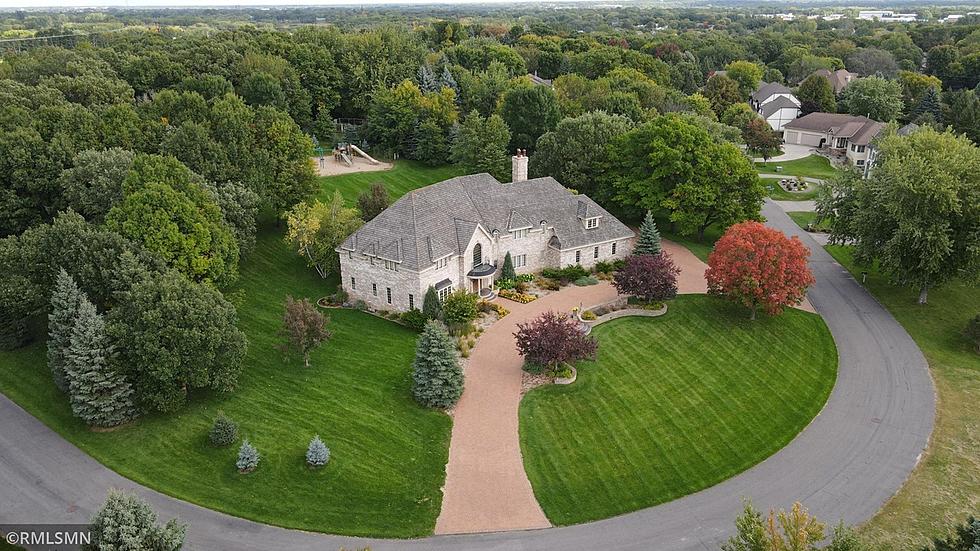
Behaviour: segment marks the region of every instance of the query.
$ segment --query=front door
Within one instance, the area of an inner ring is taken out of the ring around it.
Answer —
[[[480,288],[480,281],[479,279],[475,279],[471,281],[471,288],[472,286],[471,292],[478,294],[479,294]]]

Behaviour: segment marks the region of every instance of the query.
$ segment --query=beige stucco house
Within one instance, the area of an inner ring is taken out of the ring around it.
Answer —
[[[634,232],[585,195],[575,195],[551,177],[527,179],[527,156],[519,154],[513,158],[513,182],[505,185],[486,173],[453,178],[408,193],[347,238],[336,250],[339,254],[342,284],[352,300],[361,300],[374,309],[403,311],[421,307],[424,294],[431,285],[442,298],[457,289],[487,295],[499,273],[506,254],[510,252],[517,274],[535,272],[547,267],[563,267],[574,263],[588,268],[597,262],[624,258],[631,250]]]

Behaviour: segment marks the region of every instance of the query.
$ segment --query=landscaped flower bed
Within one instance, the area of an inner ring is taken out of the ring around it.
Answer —
[[[498,292],[500,297],[524,304],[528,303],[535,300],[537,296],[532,294],[522,293],[508,289],[503,289]]]

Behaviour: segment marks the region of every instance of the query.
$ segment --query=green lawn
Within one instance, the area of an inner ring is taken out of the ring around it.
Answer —
[[[820,316],[792,309],[777,317],[748,321],[746,311],[709,296],[684,295],[671,302],[668,314],[658,318],[622,318],[596,327],[593,333],[599,340],[599,360],[579,365],[578,381],[569,386],[546,386],[529,392],[520,408],[520,431],[525,467],[539,502],[552,523],[563,525],[599,519],[662,503],[707,488],[746,469],[780,449],[798,434],[823,407],[836,378],[837,353],[831,336]]]
[[[874,269],[869,269],[866,287],[895,317],[915,340],[927,359],[938,394],[936,421],[929,449],[904,486],[873,519],[860,528],[860,535],[874,549],[884,551],[917,550],[933,536],[947,533],[954,524],[962,523],[968,514],[976,515],[980,507],[980,364],[980,356],[973,351],[963,332],[969,318],[980,313],[980,287],[958,281],[929,291],[929,304],[921,306],[916,303],[918,290],[892,285]],[[828,245],[827,250],[859,279],[862,268],[855,266],[849,247]]]
[[[779,162],[771,161],[764,163],[759,162],[755,163],[757,169],[760,173],[777,174],[776,165],[783,167],[779,174],[784,174],[788,176],[803,176],[823,179],[827,179],[837,174],[838,170],[833,167],[827,158],[817,155],[811,155],[807,157],[790,161]]]
[[[402,537],[431,534],[441,503],[451,424],[446,414],[417,407],[410,393],[415,334],[400,326],[357,311],[330,310],[332,340],[313,354],[312,368],[305,369],[297,358],[286,362],[276,346],[285,295],[315,299],[332,290],[283,244],[279,232],[261,234],[256,250],[241,267],[240,325],[249,338],[249,352],[237,391],[227,395],[199,395],[180,414],[148,416],[129,428],[110,433],[92,433],[72,416],[65,397],[56,391],[46,366],[43,342],[16,352],[0,352],[0,390],[56,431],[107,466],[136,481],[173,496],[242,517],[294,528],[345,534]],[[233,467],[238,446],[214,450],[205,439],[212,419],[220,409],[235,419],[263,456],[256,473],[240,476]],[[331,462],[321,471],[309,471],[303,462],[307,443],[318,432],[331,450]]]
[[[807,191],[797,192],[789,192],[784,190],[779,184],[779,179],[769,178],[760,178],[768,197],[774,200],[787,201],[794,201],[815,200],[822,185],[809,183]]]
[[[354,204],[360,192],[369,188],[373,182],[381,182],[385,185],[389,192],[393,201],[410,191],[430,184],[461,175],[462,171],[453,165],[446,165],[438,167],[432,167],[413,161],[401,160],[396,162],[391,170],[384,171],[355,173],[339,176],[321,177],[321,191],[318,198],[325,201],[331,197],[335,190],[339,190],[349,204]]]
[[[829,221],[824,220],[817,224],[817,213],[810,211],[795,211],[786,213],[801,229],[806,229],[809,224],[814,224],[817,231],[830,231]]]

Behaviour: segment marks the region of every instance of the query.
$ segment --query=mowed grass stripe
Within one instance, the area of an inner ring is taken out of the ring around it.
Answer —
[[[837,355],[830,333],[819,316],[791,309],[779,317],[748,321],[744,311],[710,297],[686,294],[672,302],[668,314],[659,318],[624,318],[596,327],[593,333],[600,341],[598,360],[580,364],[578,382],[567,387],[547,386],[532,391],[522,401],[520,427],[525,466],[540,504],[552,522],[562,525],[599,519],[668,501],[713,485],[755,464],[784,446],[817,414],[828,397],[836,376]]]

